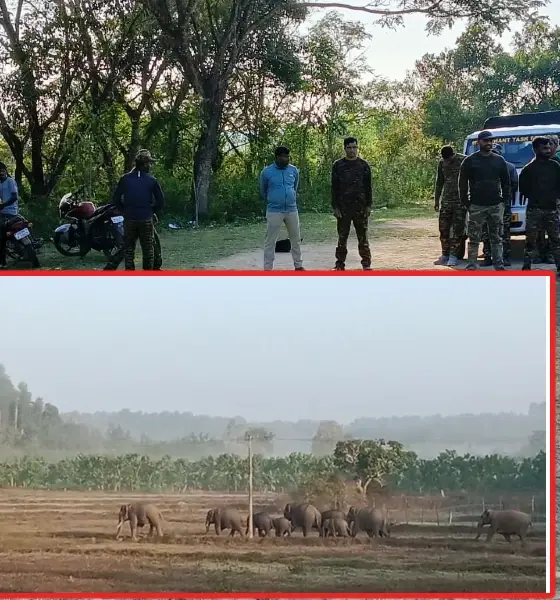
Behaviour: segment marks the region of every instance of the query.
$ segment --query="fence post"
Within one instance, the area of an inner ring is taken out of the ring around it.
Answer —
[[[484,512],[486,510],[486,506],[484,496],[482,499],[482,511]]]
[[[451,525],[453,524],[453,508],[450,508],[449,513],[449,515],[448,524]]]

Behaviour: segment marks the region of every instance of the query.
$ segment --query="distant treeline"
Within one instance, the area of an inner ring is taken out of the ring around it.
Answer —
[[[240,417],[226,418],[175,412],[146,413],[123,410],[114,413],[98,412],[91,414],[75,412],[61,415],[55,405],[38,397],[34,401],[26,383],[13,384],[0,363],[0,458],[41,455],[51,460],[83,453],[111,455],[138,454],[159,458],[166,456],[195,460],[225,454],[246,455],[245,436],[250,433],[254,441],[255,452],[268,457],[304,453],[322,456],[331,454],[339,441],[376,438],[397,440],[424,458],[433,458],[447,448],[466,454],[504,454],[530,457],[545,449],[545,432],[546,414],[545,403],[531,405],[527,415],[508,413],[472,415],[388,418],[360,418],[344,427],[335,421],[299,421],[249,422]]]

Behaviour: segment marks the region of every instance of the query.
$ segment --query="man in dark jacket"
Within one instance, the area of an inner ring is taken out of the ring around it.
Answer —
[[[484,224],[488,224],[493,264],[496,270],[504,270],[503,260],[502,233],[504,206],[504,201],[509,199],[511,195],[510,178],[505,160],[500,156],[492,152],[492,131],[484,130],[479,133],[478,140],[479,150],[470,155],[462,162],[459,177],[459,194],[461,202],[469,210],[468,227],[468,259],[467,270],[476,270],[479,245],[482,237],[482,231]]]
[[[523,270],[531,270],[532,256],[535,249],[536,236],[539,231],[547,232],[555,261],[558,275],[560,272],[560,226],[558,215],[557,201],[560,196],[560,164],[552,159],[552,147],[548,138],[538,136],[532,142],[535,158],[522,169],[519,179],[519,188],[521,195],[527,198],[526,225],[526,238],[524,256]]]
[[[535,263],[544,263],[549,264],[554,262],[554,259],[552,255],[549,241],[544,231],[539,231],[536,238],[537,256],[533,261]],[[558,154],[559,138],[555,135],[549,136],[552,153],[550,159],[559,163],[560,165],[560,157]]]
[[[511,240],[511,231],[512,205],[514,204],[518,188],[518,176],[516,167],[513,163],[506,161],[510,178],[511,190],[511,196],[509,200],[504,199],[504,212],[502,238],[503,248],[503,254],[504,266],[510,266]],[[486,224],[483,229],[482,239],[483,243],[483,251],[484,257],[483,266],[491,266],[492,264],[488,227]],[[497,144],[492,151],[503,157],[504,153],[502,145]]]
[[[154,270],[155,251],[154,253],[155,235],[154,222],[164,205],[164,198],[159,182],[149,173],[151,165],[155,162],[148,150],[143,149],[138,152],[135,159],[135,168],[120,178],[113,196],[113,204],[123,210],[124,220],[124,250],[125,270],[135,270],[135,252],[137,240],[139,240],[142,250],[144,270]]]
[[[344,140],[345,157],[333,162],[331,177],[331,189],[333,213],[337,220],[338,242],[335,253],[336,262],[335,270],[345,270],[345,263],[347,255],[347,243],[351,227],[353,223],[358,241],[358,249],[361,259],[362,269],[371,271],[371,253],[368,237],[368,221],[372,210],[373,196],[371,167],[367,161],[358,156],[358,140],[353,137],[349,137]]]

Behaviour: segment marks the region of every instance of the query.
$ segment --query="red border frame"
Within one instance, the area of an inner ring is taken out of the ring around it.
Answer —
[[[40,271],[10,270],[1,272],[0,276],[53,277],[99,276],[104,277],[143,277],[150,276],[161,277],[178,276],[182,277],[257,276],[271,277],[294,276],[304,277],[313,276],[323,276],[346,277],[350,276],[399,277],[548,277],[550,289],[550,346],[549,350],[550,362],[550,446],[549,450],[550,462],[550,513],[552,522],[550,528],[550,547],[551,593],[384,593],[375,594],[359,593],[268,593],[264,592],[242,593],[134,593],[0,593],[0,598],[94,598],[98,599],[113,598],[243,598],[251,599],[262,598],[280,599],[297,598],[331,598],[341,600],[345,598],[412,598],[453,599],[457,598],[520,599],[554,598],[556,594],[556,479],[555,475],[556,455],[556,279],[554,271],[541,270],[525,272],[519,271],[476,271],[472,272],[448,270],[396,270],[352,271],[337,272],[333,271],[276,271],[268,272],[253,270],[241,271],[208,270],[115,272],[86,270],[70,271]]]

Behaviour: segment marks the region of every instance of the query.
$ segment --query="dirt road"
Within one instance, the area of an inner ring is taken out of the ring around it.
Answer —
[[[392,221],[375,225],[371,229],[370,239],[372,250],[374,269],[448,270],[449,267],[433,265],[440,253],[440,245],[436,219],[412,219],[414,220]],[[331,270],[334,266],[334,252],[336,241],[335,237],[323,243],[305,244],[305,231],[302,231],[303,240],[304,266],[310,270]],[[262,270],[262,249],[237,254],[205,265],[206,269],[245,270]],[[349,250],[347,262],[347,270],[361,269],[355,236],[352,232],[348,246]],[[514,261],[511,268],[520,270],[524,241],[524,237],[514,238],[512,248]],[[293,270],[291,254],[276,254],[275,270]],[[555,270],[554,265],[535,265],[534,270],[542,269]],[[459,269],[463,269],[467,264],[463,262]],[[481,270],[493,270],[491,266]]]

